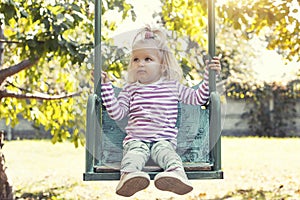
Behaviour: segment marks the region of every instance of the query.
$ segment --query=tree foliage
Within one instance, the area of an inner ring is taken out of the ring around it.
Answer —
[[[231,31],[236,30],[239,32],[231,32],[234,34],[240,33],[238,34],[236,40],[249,40],[255,35],[263,35],[268,44],[267,49],[275,49],[287,59],[291,60],[295,58],[299,61],[300,45],[299,26],[300,28],[299,15],[300,9],[299,2],[294,0],[280,1],[265,0],[237,1],[233,0],[221,1],[216,0],[216,17],[217,25],[226,30],[232,27]],[[163,5],[162,10],[162,17],[164,22],[167,27],[180,33],[181,34],[190,36],[195,41],[202,45],[206,46],[207,40],[203,36],[203,32],[205,35],[207,28],[207,5],[206,1],[193,0],[189,1],[181,0],[169,0],[167,1],[162,1]],[[223,31],[219,29],[218,31]]]
[[[292,82],[284,87],[278,82],[270,83],[257,83],[254,75],[251,69],[251,63],[256,57],[254,48],[249,45],[249,41],[253,38],[259,38],[265,41],[268,49],[275,50],[285,59],[290,60],[300,60],[299,14],[300,10],[299,2],[293,0],[283,1],[260,0],[242,1],[229,0],[225,1],[220,1],[216,0],[216,54],[222,54],[222,79],[226,79],[226,85],[227,95],[231,98],[243,99],[246,98],[251,111],[242,115],[248,119],[250,129],[258,135],[265,136],[285,136],[285,131],[293,131],[295,111],[295,99],[299,98],[299,85]],[[163,3],[161,15],[163,24],[178,35],[188,37],[195,42],[204,48],[208,46],[207,29],[207,5],[206,1],[193,0],[189,1],[181,0],[169,0],[161,2]],[[272,95],[274,109],[269,110],[269,101]]]
[[[233,80],[239,78],[235,75],[246,77],[245,81],[251,81],[255,80],[249,67],[257,55],[255,55],[255,49],[249,45],[249,40],[257,36],[267,42],[267,48],[275,50],[286,59],[291,60],[295,59],[300,61],[300,53],[299,18],[300,7],[298,2],[293,0],[285,1],[258,0],[244,1],[233,1],[235,0],[220,1],[216,0],[216,45],[217,55],[222,53],[223,79],[234,76]],[[162,19],[162,23],[169,29],[175,31],[178,36],[188,36],[193,41],[206,49],[208,41],[207,34],[207,1],[191,0],[192,1],[178,0],[169,0],[167,1],[162,1],[162,10],[160,14]]]
[[[6,119],[7,124],[14,126],[18,121],[19,115],[33,122],[37,126],[42,126],[53,135],[52,142],[62,141],[71,138],[77,147],[79,141],[84,142],[85,118],[85,110],[86,98],[92,87],[90,73],[93,62],[92,57],[93,53],[94,23],[94,2],[85,0],[71,1],[67,0],[47,1],[39,0],[33,1],[19,0],[15,1],[5,0],[0,3],[0,21],[4,36],[1,40],[0,44],[5,47],[3,63],[0,67],[0,98],[1,102],[0,109],[0,119]],[[103,15],[109,10],[115,9],[122,13],[122,19],[132,15],[132,6],[120,0],[103,1],[102,8]],[[116,28],[116,24],[110,23],[103,20],[102,32],[107,32]]]
[[[222,19],[224,24],[231,26],[235,29],[242,31],[243,38],[248,39],[256,35],[263,35],[268,44],[267,49],[275,50],[289,60],[297,59],[300,62],[299,52],[300,54],[300,38],[299,34],[300,28],[300,20],[299,16],[300,10],[299,1],[292,0],[282,1],[260,0],[244,1],[240,1],[237,3],[232,0],[230,0],[218,8],[218,16]]]
[[[208,52],[208,36],[207,1],[194,0],[190,1],[178,0],[170,1],[162,1],[161,21],[164,26],[175,32],[172,36],[179,37],[188,37],[190,41],[198,45],[192,45],[198,49],[200,48],[202,52]],[[249,46],[247,40],[241,40],[237,41],[236,37],[239,37],[239,33],[226,25],[221,23],[221,19],[216,16],[216,56],[221,57],[222,67],[222,79],[224,80],[230,78],[235,79],[239,76],[246,76],[245,81],[253,79],[253,74],[251,70],[248,66],[255,56],[253,48]],[[202,56],[199,52],[190,51],[195,56]],[[193,71],[194,63],[189,63],[190,71]],[[220,7],[218,7],[216,3],[217,10]],[[190,49],[189,45],[186,49]]]

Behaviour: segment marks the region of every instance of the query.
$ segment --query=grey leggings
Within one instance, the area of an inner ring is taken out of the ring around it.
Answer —
[[[167,141],[162,140],[157,142],[152,143],[148,143],[140,141],[130,141],[124,145],[123,158],[121,164],[121,173],[128,172],[126,173],[133,172],[142,171],[146,163],[151,156],[152,160],[156,163],[162,168],[166,171],[171,171],[175,169],[178,170],[184,170],[180,156],[176,153],[175,149],[171,143]]]

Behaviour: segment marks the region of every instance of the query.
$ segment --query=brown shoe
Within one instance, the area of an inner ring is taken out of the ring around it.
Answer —
[[[150,178],[148,174],[144,172],[133,172],[131,173],[130,173],[122,175],[119,183],[116,189],[116,193],[119,195],[127,197],[129,197],[133,195],[137,192],[142,190],[148,187],[150,183]]]
[[[160,190],[167,191],[175,193],[179,195],[183,195],[188,193],[192,191],[193,189],[192,185],[189,182],[187,178],[185,173],[181,171],[173,171],[169,172],[162,172],[156,175],[154,181],[155,186]]]

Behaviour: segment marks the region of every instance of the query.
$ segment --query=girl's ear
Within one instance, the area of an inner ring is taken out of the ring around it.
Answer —
[[[167,66],[165,64],[161,64],[161,72],[162,76],[167,77],[168,77],[169,74]]]
[[[169,75],[167,63],[167,56],[164,51],[162,51],[161,64],[161,72],[164,77],[169,78]]]
[[[164,76],[165,72],[165,65],[161,64],[161,72]]]

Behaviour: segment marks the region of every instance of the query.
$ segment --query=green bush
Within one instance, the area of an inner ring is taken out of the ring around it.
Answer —
[[[226,95],[230,96],[234,96],[236,98],[245,98],[246,100],[247,111],[242,114],[242,120],[247,120],[251,132],[257,136],[278,137],[283,137],[291,135],[296,132],[296,124],[295,119],[297,115],[296,106],[297,101],[300,99],[300,80],[295,80],[290,82],[285,86],[275,82],[271,83],[256,84],[251,86],[246,84],[242,86],[235,83],[231,83],[229,88],[231,88]]]

